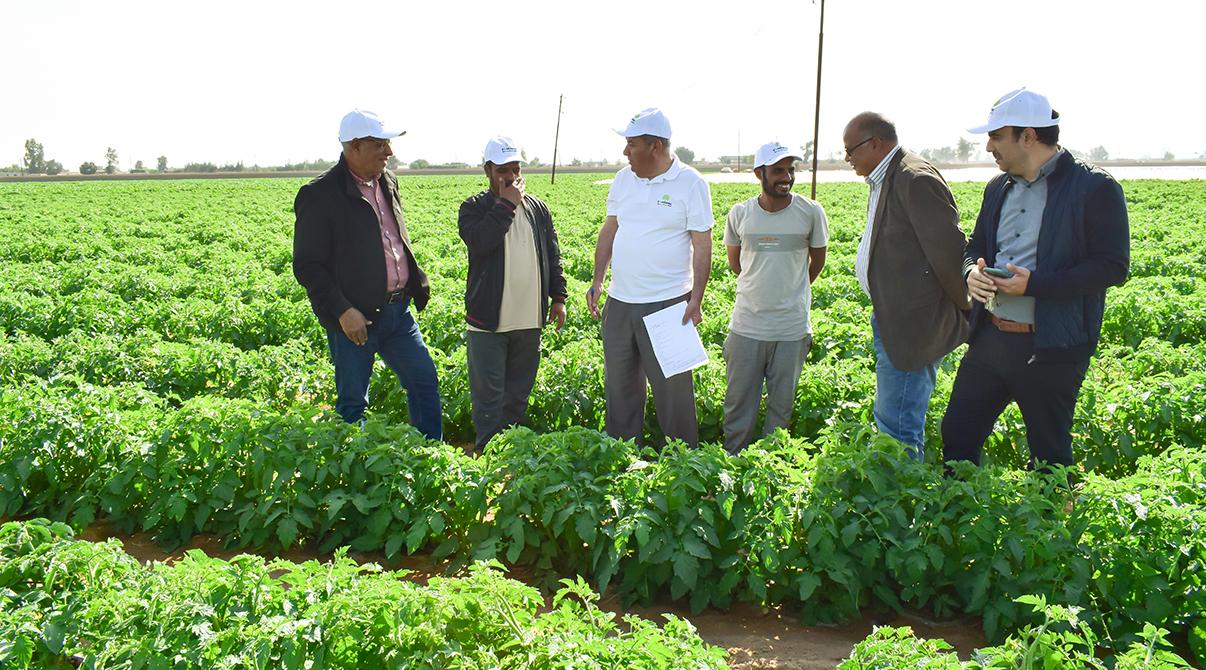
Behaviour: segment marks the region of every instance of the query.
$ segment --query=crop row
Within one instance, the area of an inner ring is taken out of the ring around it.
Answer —
[[[68,658],[89,669],[288,670],[439,668],[487,669],[628,668],[639,670],[702,670],[724,668],[724,650],[703,644],[690,623],[669,614],[663,627],[633,615],[620,620],[597,607],[598,596],[581,580],[566,580],[548,608],[537,590],[502,576],[497,565],[475,564],[464,578],[434,578],[421,585],[371,565],[358,565],[341,553],[328,563],[274,561],[243,555],[226,562],[193,550],[176,564],[142,566],[113,540],[102,544],[72,540],[68,526],[33,521],[0,525],[0,667],[18,670],[67,667]]]
[[[540,435],[519,428],[500,435],[479,458],[451,446],[423,442],[411,428],[373,419],[361,430],[313,409],[267,410],[249,401],[197,398],[171,411],[138,387],[76,388],[73,394],[26,386],[19,403],[6,391],[0,437],[0,515],[49,516],[82,524],[104,515],[121,530],[149,530],[164,544],[179,545],[196,533],[212,532],[234,546],[288,547],[304,541],[328,552],[345,544],[357,550],[383,550],[387,558],[422,550],[463,562],[497,558],[548,576],[586,574],[600,590],[612,587],[627,603],[667,592],[698,609],[741,601],[799,604],[808,620],[840,621],[872,603],[930,609],[942,617],[958,611],[981,615],[990,638],[1026,622],[1027,612],[1012,599],[1033,592],[1089,609],[1107,629],[1126,638],[1147,622],[1178,632],[1206,611],[1206,453],[1174,445],[1159,456],[1141,458],[1134,474],[1117,480],[1090,473],[1074,491],[1050,477],[1013,470],[962,468],[958,478],[944,478],[941,468],[904,459],[899,444],[850,424],[837,424],[814,444],[780,433],[735,457],[712,444],[693,451],[671,446],[659,455],[581,428]]]
[[[67,395],[72,385],[105,386],[141,385],[172,408],[191,398],[211,396],[256,401],[266,408],[285,411],[300,403],[332,406],[333,372],[325,354],[297,340],[250,350],[211,340],[166,341],[150,330],[127,335],[93,335],[74,331],[51,342],[22,333],[0,337],[0,384],[9,391],[7,402],[20,404],[24,385],[54,385]],[[1074,417],[1073,447],[1079,462],[1089,469],[1114,476],[1131,472],[1139,456],[1158,453],[1172,444],[1199,446],[1206,442],[1200,399],[1206,392],[1206,343],[1175,347],[1162,340],[1147,340],[1136,350],[1120,345],[1106,349],[1089,370]],[[582,340],[546,352],[530,402],[528,425],[541,433],[580,426],[602,429],[604,415],[602,353],[598,340]],[[868,421],[874,396],[873,361],[866,352],[840,348],[857,345],[821,340],[815,346],[834,350],[807,365],[798,388],[791,434],[813,440],[832,422]],[[455,441],[467,441],[473,433],[464,348],[449,354],[433,351],[440,375],[446,437]],[[696,373],[697,408],[703,441],[718,441],[722,435],[724,367],[716,361]],[[1025,464],[1025,429],[1017,409],[1011,407],[1003,416],[986,450],[994,463],[1018,466]],[[383,366],[374,378],[371,390],[374,413],[399,420],[406,416],[405,393]],[[954,358],[940,369],[937,390],[931,401],[927,434],[932,459],[940,455],[939,426],[954,374]],[[658,434],[654,412],[649,408],[647,433]]]
[[[75,376],[92,385],[142,384],[172,407],[199,395],[244,398],[282,412],[297,404],[331,405],[333,374],[322,335],[290,270],[291,201],[296,181],[252,180],[234,183],[160,182],[154,184],[2,185],[0,255],[6,269],[0,290],[0,385],[18,390],[30,374],[48,381]],[[1119,476],[1131,471],[1137,458],[1176,443],[1191,446],[1206,441],[1200,409],[1206,338],[1206,223],[1193,185],[1133,181],[1126,185],[1132,220],[1134,262],[1130,282],[1110,290],[1100,351],[1089,373],[1074,422],[1074,446],[1079,462],[1098,472]],[[865,204],[861,185],[825,185],[820,195],[832,222],[827,267],[814,288],[815,343],[797,395],[792,435],[813,440],[832,422],[869,419],[874,385],[868,302],[851,271]],[[537,431],[603,426],[602,355],[598,329],[576,302],[591,272],[592,252],[607,186],[575,174],[553,187],[536,180],[530,185],[556,212],[571,295],[570,319],[563,333],[545,333],[542,364],[528,421]],[[419,320],[440,370],[447,439],[464,442],[472,437],[461,303],[466,260],[453,215],[459,200],[481,186],[475,177],[420,177],[400,182],[416,250],[432,278],[434,300]],[[701,438],[711,442],[721,438],[724,379],[720,350],[733,300],[734,280],[716,254],[701,333],[713,361],[696,373]],[[1025,432],[1016,409],[1006,413],[985,452],[992,462],[1014,466],[1025,462]],[[380,370],[372,385],[373,409],[397,422],[406,420],[404,395],[390,374]],[[940,421],[960,351],[944,362],[930,408],[927,453],[938,456]],[[755,185],[713,185],[714,215],[721,222],[729,204],[754,193]],[[965,227],[974,219],[981,186],[955,184]],[[1129,366],[1149,350],[1143,375]],[[658,430],[650,407],[646,431],[656,439]]]
[[[340,551],[329,563],[273,561],[242,555],[225,562],[191,550],[176,564],[142,566],[123,553],[118,542],[95,543],[74,541],[67,525],[35,521],[0,525],[0,666],[17,670],[60,667],[70,657],[89,669],[173,667],[183,670],[330,668],[599,668],[700,670],[723,667],[723,650],[703,644],[689,623],[670,614],[661,628],[637,616],[624,616],[622,626],[596,605],[598,597],[583,580],[563,580],[549,607],[536,590],[501,576],[498,564],[475,563],[464,578],[434,578],[421,585],[372,565],[356,565]],[[1097,635],[1074,608],[1046,604],[1045,597],[1019,597],[1044,619],[1007,637],[999,646],[976,650],[969,663],[960,663],[945,641],[917,639],[908,628],[879,628],[857,645],[838,670],[911,670],[922,667],[946,670],[1041,666],[1054,670],[1154,670],[1190,667],[1168,647],[1167,632],[1150,625],[1108,666],[1096,656]],[[1200,625],[1190,635],[1195,654],[1206,655],[1206,629]]]

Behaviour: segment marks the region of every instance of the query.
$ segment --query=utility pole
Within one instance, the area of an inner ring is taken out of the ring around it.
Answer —
[[[559,97],[559,102],[556,127],[554,149],[550,182],[551,184],[555,183],[555,178],[557,163],[557,158],[559,138],[559,130],[562,113],[562,107],[564,95],[562,93]]]
[[[820,0],[821,4],[820,21],[818,40],[818,54],[816,98],[814,117],[814,131],[812,165],[811,198],[816,200],[818,153],[819,155],[819,123],[823,46],[824,6],[825,0]]]

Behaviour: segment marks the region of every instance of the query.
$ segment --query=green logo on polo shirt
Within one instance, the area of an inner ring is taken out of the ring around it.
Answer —
[[[671,199],[669,194],[664,194],[658,202],[657,204],[661,206],[672,207]]]

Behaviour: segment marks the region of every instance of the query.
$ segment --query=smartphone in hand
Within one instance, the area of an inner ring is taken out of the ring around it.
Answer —
[[[986,267],[981,270],[985,274],[1000,278],[1010,278],[1014,276],[1014,273],[1003,269],[992,267]]]

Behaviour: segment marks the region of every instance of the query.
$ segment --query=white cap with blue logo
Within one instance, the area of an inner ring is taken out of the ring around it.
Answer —
[[[798,153],[792,152],[790,148],[778,142],[770,142],[759,147],[756,151],[754,165],[755,168],[772,165],[785,158],[790,157],[799,160],[804,160]]]
[[[649,135],[669,140],[671,136],[670,122],[660,109],[654,107],[642,110],[634,115],[623,130],[615,129],[616,133],[627,138]]]
[[[496,165],[503,165],[508,163],[522,161],[522,152],[509,137],[501,135],[496,135],[488,141],[484,151],[484,161]]]

